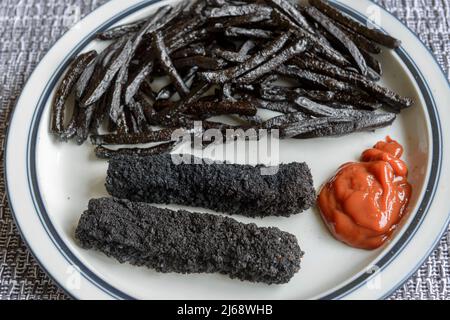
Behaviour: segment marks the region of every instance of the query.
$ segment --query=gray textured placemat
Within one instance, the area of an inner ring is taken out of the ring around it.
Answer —
[[[4,139],[8,117],[25,82],[40,60],[60,36],[78,20],[108,0],[1,0],[0,5],[0,73],[1,77],[0,94],[0,153],[3,160],[4,147]],[[63,292],[57,288],[36,263],[23,243],[13,222],[4,190],[3,161],[0,162],[0,299],[62,299],[66,298]],[[446,0],[377,0],[376,2],[382,5],[408,25],[432,51],[443,69],[449,74],[450,68],[450,2]],[[450,237],[448,232],[440,242],[439,246],[415,275],[402,287],[395,292],[391,299],[450,299],[450,257],[449,253]]]

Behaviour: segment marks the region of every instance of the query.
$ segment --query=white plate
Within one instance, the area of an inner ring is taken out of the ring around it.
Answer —
[[[409,215],[403,226],[390,243],[378,250],[367,251],[350,248],[333,239],[324,226],[315,209],[289,218],[269,218],[255,221],[260,226],[273,225],[296,235],[306,255],[300,272],[286,285],[272,286],[237,281],[221,275],[195,275],[161,274],[144,268],[122,265],[98,252],[83,250],[73,240],[74,228],[89,199],[106,194],[103,186],[107,163],[93,159],[92,146],[86,144],[80,147],[55,142],[48,133],[49,107],[55,88],[70,58],[83,51],[98,47],[98,43],[90,41],[94,34],[115,24],[131,21],[170,1],[134,0],[124,1],[114,0],[101,7],[72,28],[53,48],[42,61],[29,80],[17,104],[9,129],[5,159],[8,196],[18,226],[31,251],[44,269],[67,293],[76,298],[108,299],[112,298],[165,299],[240,299],[379,298],[386,297],[409,277],[420,265],[436,245],[447,225],[450,209],[449,184],[450,178],[449,145],[450,129],[441,123],[450,120],[448,104],[450,93],[448,82],[432,56],[411,31],[384,10],[367,0],[343,0],[338,2],[339,6],[354,17],[364,20],[366,15],[375,15],[385,31],[404,41],[402,47],[394,52],[385,51],[381,58],[385,70],[384,83],[401,94],[414,97],[418,103],[412,108],[402,113],[393,126],[373,133],[362,133],[340,138],[336,138],[281,142],[281,158],[283,162],[306,161],[311,167],[317,189],[344,162],[356,160],[361,151],[388,135],[400,141],[407,148],[405,157],[411,169],[410,178],[414,188]],[[249,222],[254,220],[236,216],[239,221]]]

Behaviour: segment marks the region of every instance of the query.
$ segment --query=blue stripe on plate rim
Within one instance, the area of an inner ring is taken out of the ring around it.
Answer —
[[[57,82],[67,66],[71,58],[77,55],[92,39],[95,33],[106,29],[127,16],[148,6],[157,3],[161,0],[145,0],[111,18],[95,30],[87,37],[81,40],[55,71],[40,98],[34,113],[28,136],[27,151],[27,173],[30,191],[32,196],[35,209],[44,228],[56,247],[70,265],[76,266],[82,276],[104,292],[113,298],[126,299],[134,299],[134,298],[115,288],[103,280],[79,261],[67,247],[57,233],[49,218],[42,200],[37,182],[35,157],[37,132],[40,124],[40,120],[46,103]],[[432,126],[432,136],[433,146],[432,165],[427,191],[415,216],[405,232],[390,251],[375,263],[382,271],[404,248],[420,226],[427,213],[429,207],[432,202],[439,180],[442,163],[442,137],[441,124],[435,102],[430,89],[419,69],[411,58],[401,47],[396,52],[414,76],[425,99]],[[371,278],[370,274],[364,273],[352,282],[321,298],[322,299],[336,299],[344,297],[360,287]],[[367,18],[347,6],[333,1],[335,5],[358,20],[365,23]],[[411,273],[397,284],[403,283],[423,262],[436,245],[434,245],[420,261]],[[69,296],[74,297],[72,293],[59,283],[55,281]],[[437,244],[445,230],[445,225],[433,244]],[[26,240],[17,223],[22,238]],[[427,47],[428,51],[437,64],[436,60]],[[413,32],[409,30],[414,37],[418,38]],[[8,148],[6,146],[5,161]],[[44,265],[38,261],[41,266],[45,269]],[[11,210],[14,217],[13,205]]]

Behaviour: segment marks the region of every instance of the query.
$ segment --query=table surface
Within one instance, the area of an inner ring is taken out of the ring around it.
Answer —
[[[10,113],[27,79],[41,59],[56,41],[63,34],[74,24],[108,0],[2,0],[0,4],[0,32],[2,38],[0,45],[0,73],[1,77],[0,94],[0,153],[3,160],[4,138]],[[49,278],[37,264],[23,242],[12,219],[4,189],[3,161],[0,162],[0,299],[67,299],[65,295]],[[440,65],[448,76],[450,69],[450,0],[375,0],[411,28],[435,55]],[[448,231],[437,248],[418,271],[401,287],[389,299],[450,299],[450,234]]]

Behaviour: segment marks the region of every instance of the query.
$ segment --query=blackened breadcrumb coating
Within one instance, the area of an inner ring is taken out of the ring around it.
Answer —
[[[133,157],[127,156],[115,157],[110,160],[106,182],[106,188],[112,196],[119,198],[152,203],[167,203],[188,205],[207,208],[220,212],[231,214],[238,214],[251,217],[280,216],[288,216],[299,213],[311,207],[315,200],[315,192],[310,170],[305,163],[280,164],[277,174],[269,175],[261,175],[262,166],[239,165],[218,163],[208,164],[199,159],[190,163],[203,163],[201,164],[174,164],[170,154],[147,157]]]
[[[301,258],[303,254],[294,235],[282,231],[277,228],[261,228],[253,224],[243,224],[231,218],[209,214],[194,213],[181,210],[177,211],[157,208],[145,203],[137,203],[111,198],[103,198],[90,201],[88,210],[83,213],[76,230],[76,238],[85,249],[96,249],[116,259],[122,263],[127,262],[139,266],[145,266],[164,273],[172,272],[183,273],[222,273],[238,279],[271,284],[286,284],[300,268]]]

